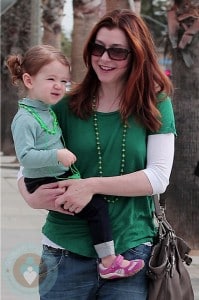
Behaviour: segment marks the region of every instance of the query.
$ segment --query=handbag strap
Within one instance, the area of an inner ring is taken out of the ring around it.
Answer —
[[[160,203],[160,195],[158,194],[154,195],[153,194],[153,198],[155,209],[155,213],[157,220],[158,218],[159,226],[159,239],[162,239],[167,232],[171,232],[169,233],[174,236],[175,235],[174,231],[172,227],[169,223],[166,218],[165,211],[165,201],[164,204]]]
[[[158,194],[154,195],[153,194],[153,198],[155,209],[155,213],[157,218],[159,222],[159,240],[161,240],[164,236],[166,232],[170,232],[170,236],[174,238],[176,238],[176,236],[174,231],[172,227],[167,220],[165,214],[165,202],[164,200],[164,204],[160,203],[160,195]],[[184,240],[181,239],[183,243],[185,248],[186,248],[186,252],[184,252],[182,258],[187,265],[190,265],[192,261],[192,258],[188,255],[191,249],[189,247],[184,241]],[[181,252],[182,254],[182,251]]]
[[[161,221],[163,220],[163,219],[165,207],[161,205],[160,204],[160,196],[159,194],[155,194],[154,196],[153,194],[153,199],[155,207],[155,212],[156,216],[160,222]]]
[[[165,212],[166,210],[165,200],[163,201],[160,200],[160,195],[158,194],[154,195],[153,194],[153,198],[155,209],[155,213],[157,218],[159,222],[160,223],[164,223],[164,227],[171,232],[174,233],[174,231],[172,227],[167,220]]]

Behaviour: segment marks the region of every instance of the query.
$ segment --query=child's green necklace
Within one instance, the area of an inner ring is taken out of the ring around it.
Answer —
[[[53,127],[54,128],[50,129],[48,127],[42,119],[39,114],[36,110],[37,109],[32,108],[29,106],[20,103],[19,106],[21,108],[23,108],[29,112],[40,125],[43,130],[52,135],[56,134],[57,133],[58,123],[57,118],[54,112],[51,108],[49,108],[49,112],[52,117],[53,121]]]
[[[52,135],[56,134],[58,131],[59,126],[58,123],[57,118],[54,112],[51,108],[49,108],[49,112],[51,115],[53,119],[53,129],[49,129],[48,127],[41,118],[38,112],[33,108],[21,103],[19,103],[19,107],[22,108],[23,108],[29,112],[38,122],[42,129],[48,133]],[[70,168],[72,175],[71,175],[66,178],[61,177],[57,176],[55,177],[59,180],[73,179],[77,179],[81,178],[80,174],[78,170],[74,164],[70,166]],[[64,146],[66,149],[65,145],[65,142],[62,135],[62,137],[61,138]]]

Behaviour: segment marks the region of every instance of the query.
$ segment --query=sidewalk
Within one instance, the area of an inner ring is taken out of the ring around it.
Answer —
[[[41,228],[45,220],[46,215],[46,211],[42,210],[35,210],[29,207],[18,192],[16,177],[18,169],[18,165],[13,157],[0,156],[1,164],[1,237],[2,245],[1,250],[2,260],[2,265],[1,300],[39,300],[37,289],[38,285],[37,279],[38,279],[37,273],[39,260],[39,256],[41,252]],[[195,300],[199,300],[199,250],[197,251],[192,251],[191,255],[193,259],[191,266],[187,267],[190,274],[195,296]]]
[[[34,270],[38,270],[39,257],[41,250],[41,229],[46,216],[46,211],[42,210],[35,210],[29,207],[19,193],[18,190],[16,178],[19,166],[14,161],[14,157],[7,157],[1,156],[1,239],[1,259],[2,265],[1,300],[39,300],[39,296],[37,291],[38,283],[37,281],[38,277]]]

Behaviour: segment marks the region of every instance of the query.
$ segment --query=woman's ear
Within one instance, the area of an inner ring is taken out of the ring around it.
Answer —
[[[29,73],[24,73],[22,77],[23,78],[24,86],[25,84],[26,88],[31,89],[32,87],[32,79],[31,75],[27,74]]]

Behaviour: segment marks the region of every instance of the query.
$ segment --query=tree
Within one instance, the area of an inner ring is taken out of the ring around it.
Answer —
[[[111,0],[107,0],[106,3],[107,11],[110,11],[114,9],[131,9],[137,13],[139,14],[140,13],[141,5],[141,0]]]
[[[199,44],[199,9],[198,0],[175,1],[168,13],[168,21],[169,35],[172,47],[172,55],[173,59],[172,72],[172,79],[174,83],[175,90],[173,99],[177,130],[178,135],[176,139],[175,152],[175,156],[170,186],[166,194],[168,215],[170,219],[175,225],[176,231],[183,236],[190,244],[193,248],[198,249],[199,245],[198,225],[199,191],[199,179],[196,170],[199,159],[199,80],[199,58],[198,54]]]
[[[60,49],[61,47],[61,34],[62,30],[61,29],[61,25],[63,17],[63,11],[66,0],[42,0],[42,10],[43,10],[42,14],[43,30],[43,34],[42,43],[45,44],[49,44],[55,47]]]
[[[125,10],[125,8],[128,9],[130,8],[129,1],[127,0],[106,0],[106,11],[111,11],[111,10],[124,8]],[[135,1],[130,1],[133,2]]]
[[[166,15],[167,7],[165,2],[169,2],[167,1],[156,1],[152,0],[148,1],[149,0],[143,0],[142,3],[142,7],[141,14],[143,18],[148,26],[152,35],[157,46],[157,47],[162,46],[165,44],[167,33],[167,22]]]
[[[22,53],[28,49],[31,43],[31,1],[22,0],[18,0],[11,8],[2,15],[1,23],[2,27],[1,36],[1,68],[2,72],[1,83],[2,81],[1,88],[1,149],[6,155],[10,155],[15,153],[11,134],[10,125],[13,117],[17,110],[17,102],[18,98],[16,89],[12,85],[9,78],[8,70],[5,65],[5,61],[8,55],[12,53]]]
[[[78,0],[73,0],[74,22],[72,38],[72,50],[71,54],[72,62],[72,80],[76,82],[80,81],[85,73],[86,69],[82,58],[84,43],[92,28],[97,21],[105,12],[105,4],[104,0],[99,1],[93,0],[88,1]]]

